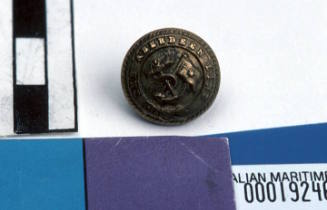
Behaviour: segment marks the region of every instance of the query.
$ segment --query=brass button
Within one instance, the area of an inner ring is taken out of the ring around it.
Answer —
[[[218,61],[214,53],[207,43],[195,34],[181,29],[168,28],[154,31],[145,35],[136,42],[127,53],[123,63],[121,79],[124,92],[129,102],[142,117],[155,123],[169,125],[183,124],[195,118],[207,110],[213,102],[218,92],[220,83],[220,71]]]

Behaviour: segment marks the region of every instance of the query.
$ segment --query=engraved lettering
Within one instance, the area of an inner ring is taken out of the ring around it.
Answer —
[[[203,50],[201,49],[200,48],[197,52],[198,55],[201,56],[203,55]]]
[[[179,44],[183,46],[187,45],[186,44],[186,40],[187,41],[185,38],[181,38]]]
[[[148,47],[144,46],[142,49],[144,54],[145,54],[149,51]]]
[[[137,97],[141,96],[141,91],[140,93],[139,89],[133,89],[133,94],[136,98]]]
[[[204,90],[202,95],[204,99],[208,99],[210,96],[210,94],[209,90]]]
[[[142,55],[138,54],[136,57],[139,62],[143,60],[142,59],[145,57]]]
[[[207,65],[206,64],[205,69],[208,73],[212,67],[213,66]]]
[[[211,65],[206,65],[204,71],[205,69],[206,78],[209,79],[215,79],[215,76],[213,68]]]
[[[210,92],[211,90],[209,83],[207,83],[209,82],[205,83],[204,89],[208,91],[206,92]]]
[[[155,49],[157,45],[156,44],[156,43],[153,41],[150,42],[150,46],[153,50],[154,47]]]
[[[195,43],[191,43],[190,46],[190,47],[193,51],[194,49],[195,51],[196,45]]]
[[[171,44],[176,42],[176,38],[173,36],[169,36],[169,43],[171,43]]]
[[[209,74],[205,77],[208,79],[215,79],[215,77],[214,76],[210,76]]]
[[[165,39],[163,37],[159,37],[161,38],[158,38],[159,44],[161,45],[165,44]]]

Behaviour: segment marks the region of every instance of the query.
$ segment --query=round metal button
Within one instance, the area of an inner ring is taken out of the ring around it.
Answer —
[[[129,102],[142,117],[155,123],[169,125],[181,124],[190,121],[206,111],[213,102],[218,92],[220,83],[220,71],[218,62],[214,53],[207,43],[195,34],[181,29],[168,28],[154,31],[145,35],[136,42],[127,53],[123,63],[121,80],[124,92]]]

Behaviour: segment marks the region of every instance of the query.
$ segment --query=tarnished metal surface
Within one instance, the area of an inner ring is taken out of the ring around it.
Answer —
[[[128,52],[124,60],[122,70],[122,84],[126,97],[130,103],[142,117],[155,123],[171,125],[184,123],[193,119],[206,111],[213,102],[218,92],[220,81],[220,73],[218,61],[213,51],[204,40],[192,33],[181,29],[168,28],[150,32],[137,41]]]

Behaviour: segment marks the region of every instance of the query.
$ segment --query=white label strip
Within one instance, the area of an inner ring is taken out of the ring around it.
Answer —
[[[238,210],[305,210],[327,210],[327,164],[288,164],[286,165],[256,165],[232,166],[233,172],[234,186],[235,190],[237,207]]]
[[[12,0],[1,0],[0,3],[0,134],[13,134],[13,124],[14,126],[13,117],[13,56],[13,38],[12,15]]]
[[[45,85],[45,58],[44,43],[44,39],[38,38],[16,38],[16,85]]]
[[[62,129],[70,129],[75,127],[75,119],[74,94],[73,63],[72,39],[71,12],[71,0],[46,0],[47,20],[47,30],[48,52],[48,80],[49,102],[49,130]]]

